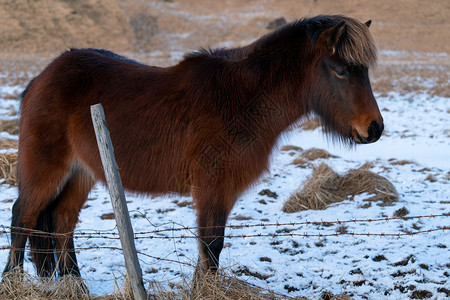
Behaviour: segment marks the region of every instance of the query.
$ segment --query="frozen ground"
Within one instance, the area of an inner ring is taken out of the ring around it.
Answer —
[[[312,168],[301,168],[290,163],[300,154],[295,151],[274,151],[270,172],[265,174],[261,182],[240,197],[231,214],[228,224],[242,227],[227,229],[226,245],[221,257],[221,266],[228,272],[237,274],[244,280],[289,296],[319,297],[326,290],[335,294],[345,292],[357,299],[406,299],[419,295],[440,299],[450,297],[450,230],[441,230],[413,235],[389,236],[345,235],[327,236],[338,233],[373,234],[400,234],[439,229],[450,224],[449,216],[429,218],[417,218],[370,222],[366,221],[337,224],[332,221],[363,220],[392,217],[397,210],[407,208],[407,217],[450,214],[450,99],[424,93],[403,95],[393,92],[377,99],[385,120],[386,132],[379,142],[350,149],[333,145],[326,140],[319,129],[312,131],[292,131],[280,140],[280,145],[294,145],[306,149],[313,147],[324,149],[340,157],[312,161],[313,166],[325,162],[341,173],[370,161],[373,165],[372,171],[389,179],[395,186],[400,196],[399,201],[390,207],[364,201],[371,195],[363,194],[320,211],[312,210],[289,214],[282,212],[281,208],[290,195],[312,172]],[[146,284],[150,281],[178,283],[185,277],[190,278],[197,258],[197,243],[195,239],[195,229],[181,229],[195,226],[195,215],[191,198],[178,196],[150,197],[127,195],[129,208],[136,237],[136,244]],[[96,186],[80,216],[77,232],[76,244],[81,271],[91,291],[96,294],[111,293],[116,289],[114,281],[120,282],[125,270],[121,250],[110,249],[120,247],[120,241],[104,237],[117,237],[114,220],[100,218],[112,212],[108,194],[103,186]],[[0,186],[0,225],[9,226],[12,202],[17,196],[17,189],[4,184]],[[0,86],[0,119],[11,119],[7,115],[11,108],[19,109],[17,101],[3,99],[3,94],[13,92],[21,87]],[[9,235],[3,233],[0,237],[0,267],[6,263]],[[264,188],[276,193],[277,198],[258,194]],[[34,270],[27,256],[25,269],[33,274]],[[272,224],[301,223],[308,221],[314,224],[278,225]],[[180,231],[150,231],[181,228]],[[1,138],[9,137],[18,138],[2,132]],[[263,224],[273,225],[248,227],[243,226]],[[104,238],[98,238],[100,232]]]

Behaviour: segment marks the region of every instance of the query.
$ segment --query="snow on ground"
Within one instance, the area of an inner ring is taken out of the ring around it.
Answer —
[[[373,164],[372,171],[392,180],[401,198],[390,207],[365,201],[370,195],[364,194],[321,210],[312,210],[289,214],[282,212],[281,208],[290,195],[312,172],[312,168],[301,168],[290,163],[299,155],[296,151],[274,151],[270,172],[256,185],[239,198],[230,216],[228,224],[243,226],[227,230],[227,235],[238,236],[227,238],[221,257],[221,267],[230,273],[234,273],[254,284],[291,296],[319,297],[326,290],[335,294],[345,292],[357,299],[407,299],[420,291],[429,291],[437,300],[450,296],[450,232],[446,230],[395,237],[352,235],[322,236],[343,232],[366,234],[390,233],[395,234],[431,230],[450,225],[449,216],[442,217],[370,222],[366,221],[341,224],[321,222],[363,220],[392,217],[396,211],[404,207],[408,212],[407,216],[441,215],[450,213],[450,125],[449,121],[450,99],[421,93],[403,95],[393,92],[384,97],[378,97],[378,102],[384,116],[386,131],[379,142],[350,149],[330,144],[319,129],[312,131],[293,130],[281,139],[280,145],[289,144],[307,149],[313,147],[324,149],[340,157],[313,161],[314,166],[325,162],[341,173],[369,161]],[[139,196],[130,193],[127,197],[145,282],[154,281],[165,283],[181,282],[183,277],[191,278],[197,257],[196,231],[182,228],[195,226],[195,215],[191,198],[174,195],[161,197]],[[118,239],[97,238],[95,233],[117,238],[115,220],[99,218],[113,211],[108,194],[103,186],[97,185],[91,193],[86,208],[82,210],[76,232],[79,237],[75,240],[79,264],[83,276],[93,294],[111,293],[116,290],[115,281],[121,282],[125,269],[121,251],[110,247],[121,247]],[[0,188],[0,218],[2,227],[10,224],[12,202],[17,196],[17,189],[4,184]],[[0,266],[4,265],[8,255],[9,234],[0,234]],[[18,103],[0,98],[0,110],[2,114],[13,106],[18,111]],[[314,224],[245,227],[244,225],[299,223],[307,221]],[[276,199],[258,192],[266,188],[277,194]],[[34,270],[27,255],[25,269],[33,275]],[[0,91],[14,90],[19,87],[1,86]],[[148,232],[179,227],[179,231]],[[304,234],[321,236],[305,237]]]

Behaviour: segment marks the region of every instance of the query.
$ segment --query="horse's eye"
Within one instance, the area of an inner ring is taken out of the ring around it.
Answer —
[[[340,79],[346,79],[348,76],[348,71],[344,69],[339,70],[333,69],[335,76]]]

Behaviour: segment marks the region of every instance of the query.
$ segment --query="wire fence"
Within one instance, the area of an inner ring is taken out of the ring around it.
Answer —
[[[320,225],[328,227],[332,225],[343,225],[353,223],[363,223],[386,222],[398,220],[416,220],[434,218],[441,218],[450,217],[450,213],[441,214],[414,216],[392,217],[368,219],[339,220],[329,221],[313,221],[280,223],[268,223],[229,225],[220,226],[202,227],[205,228],[222,228],[239,229],[259,227],[265,228],[274,227],[293,227],[286,232],[281,232],[264,234],[260,233],[256,234],[227,234],[215,237],[232,238],[283,237],[330,237],[343,236],[341,235],[376,237],[392,237],[411,236],[439,231],[445,231],[450,230],[450,226],[439,226],[431,229],[399,232],[360,232],[338,231],[331,233],[297,233],[291,231],[300,230],[299,226],[310,225]],[[17,227],[2,226],[1,234],[10,234],[12,230],[17,235],[26,235],[32,237],[48,237],[59,238],[70,237],[76,239],[107,239],[120,240],[118,233],[113,231],[101,231],[91,230],[87,232],[78,231],[66,233],[50,233],[32,229]],[[200,236],[195,233],[200,227],[189,227],[181,226],[177,228],[158,229],[150,231],[135,232],[133,237],[137,240],[142,239],[185,239],[192,238],[197,239],[208,238],[211,236]],[[190,234],[166,235],[161,235],[161,233],[174,232],[179,232],[186,231]],[[0,250],[9,248],[7,247],[0,247]]]
[[[239,239],[264,237],[268,238],[287,237],[300,237],[305,238],[312,237],[317,238],[345,236],[387,237],[392,238],[406,236],[412,236],[442,231],[442,232],[450,230],[450,226],[440,226],[424,230],[418,230],[403,232],[356,232],[338,231],[331,233],[297,233],[292,231],[301,230],[300,226],[313,225],[328,227],[332,225],[360,224],[369,223],[399,221],[420,220],[435,218],[442,218],[446,220],[450,217],[450,213],[439,214],[414,216],[392,217],[368,219],[337,220],[331,221],[312,221],[281,223],[233,224],[222,226],[213,226],[208,228],[224,227],[231,229],[262,228],[268,229],[271,228],[289,228],[288,230],[281,232],[262,234],[231,234],[220,236],[229,239]],[[10,234],[12,230],[15,234],[25,235],[35,237],[50,237],[58,239],[70,238],[79,239],[99,239],[120,240],[118,233],[114,231],[90,230],[78,231],[67,233],[50,233],[37,230],[17,227],[1,226],[0,235]],[[178,225],[180,227],[159,229],[148,231],[134,232],[134,239],[162,239],[173,240],[193,238],[198,239],[206,238],[196,234],[198,227],[190,227]],[[116,246],[92,245],[79,247],[75,249],[32,249],[36,252],[47,253],[55,253],[66,251],[105,250],[122,251],[122,247]],[[195,270],[196,264],[188,261],[183,261],[151,255],[137,249],[138,256],[149,258],[158,261],[166,262],[186,266]],[[272,291],[250,283],[246,283],[262,291],[273,293]],[[286,295],[275,293],[276,294],[284,299],[296,299]],[[0,250],[11,250],[10,245],[0,247]],[[20,251],[29,250],[28,245],[25,249],[15,249]],[[180,232],[189,232],[189,234],[183,234]],[[449,224],[450,222],[444,222],[441,224]],[[166,233],[172,233],[167,235],[160,235]]]

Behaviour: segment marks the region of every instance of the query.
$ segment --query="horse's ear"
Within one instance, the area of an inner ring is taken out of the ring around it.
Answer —
[[[343,21],[338,24],[334,26],[324,30],[320,33],[317,39],[317,46],[326,48],[327,50],[331,50],[333,54],[334,54],[336,47],[342,36],[346,30],[346,26],[345,21]]]
[[[363,24],[365,25],[369,28],[372,22],[372,20],[369,20]]]

